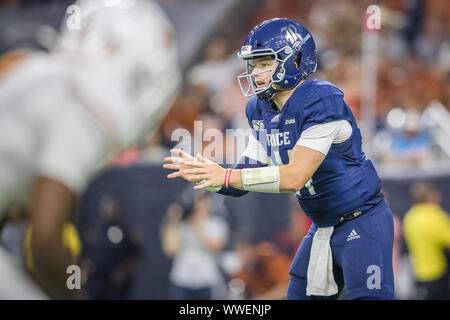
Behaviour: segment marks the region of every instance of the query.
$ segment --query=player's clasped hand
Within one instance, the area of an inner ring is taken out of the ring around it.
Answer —
[[[176,156],[167,157],[163,160],[170,163],[163,164],[164,169],[178,170],[168,175],[167,178],[171,179],[180,177],[190,182],[196,183],[200,182],[202,183],[194,187],[194,189],[199,190],[209,187],[219,187],[223,186],[225,178],[226,170],[214,162],[201,156],[200,154],[195,157],[180,149],[173,149],[169,151]]]

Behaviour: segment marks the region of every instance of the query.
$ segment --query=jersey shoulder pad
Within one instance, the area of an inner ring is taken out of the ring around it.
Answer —
[[[315,80],[309,87],[306,93],[302,110],[302,113],[304,121],[304,125],[303,130],[304,130],[311,126],[341,119],[343,115],[344,105],[343,95],[342,91],[332,84],[326,81],[320,80]]]
[[[323,80],[311,80],[306,82],[304,87],[300,86],[301,87],[297,88],[302,90],[296,90],[296,95],[302,95],[304,99],[311,100],[324,98],[331,95],[337,95],[343,96],[343,92],[337,87],[331,83],[327,81]]]

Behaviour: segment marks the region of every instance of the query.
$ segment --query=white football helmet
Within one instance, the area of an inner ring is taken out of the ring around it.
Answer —
[[[86,59],[96,64],[99,69],[103,68],[104,72],[120,81],[134,105],[138,108],[139,119],[145,132],[150,133],[156,129],[161,119],[169,109],[172,101],[180,85],[181,77],[178,66],[175,38],[172,26],[157,3],[151,0],[80,0],[67,8],[67,16],[63,23],[61,36],[56,46],[55,51],[75,54],[81,59]]]

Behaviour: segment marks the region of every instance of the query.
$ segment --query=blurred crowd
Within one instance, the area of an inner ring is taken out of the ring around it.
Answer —
[[[434,161],[449,161],[450,151],[442,137],[450,137],[450,38],[450,8],[445,1],[436,0],[424,1],[389,1],[375,2],[381,9],[381,28],[378,33],[376,92],[375,131],[372,140],[366,141],[367,149],[374,149],[369,155],[379,163],[421,164],[426,165]],[[206,127],[213,126],[221,130],[246,127],[245,114],[245,103],[235,77],[244,70],[244,63],[237,59],[236,54],[248,30],[259,22],[272,17],[288,17],[304,23],[314,35],[319,55],[319,70],[313,77],[329,81],[343,90],[346,101],[359,119],[361,111],[361,75],[363,18],[369,2],[356,0],[334,1],[330,0],[310,1],[280,1],[266,0],[259,3],[240,34],[219,34],[211,38],[202,51],[201,60],[188,70],[184,87],[174,106],[162,125],[160,142],[169,147],[175,144],[170,138],[174,128],[183,127],[193,132],[193,120],[203,120]]]
[[[242,95],[236,77],[244,71],[245,65],[236,55],[248,31],[259,22],[274,17],[285,17],[297,20],[306,25],[314,36],[319,55],[319,70],[313,77],[326,80],[336,85],[344,92],[346,101],[358,119],[363,109],[361,94],[363,18],[368,5],[376,3],[381,9],[381,29],[376,31],[378,38],[375,113],[375,131],[372,140],[363,142],[370,145],[371,155],[378,164],[425,165],[444,161],[447,165],[450,158],[450,36],[450,4],[441,0],[396,0],[374,1],[346,0],[261,0],[244,23],[240,34],[217,32],[205,43],[197,60],[187,68],[182,88],[171,109],[162,121],[158,134],[140,146],[126,151],[114,160],[114,165],[124,166],[138,162],[161,164],[169,149],[176,145],[171,133],[178,128],[184,128],[194,134],[194,121],[202,120],[203,132],[211,127],[222,131],[248,127],[245,114],[246,99]],[[289,265],[299,243],[311,223],[305,216],[294,199],[289,214],[289,227],[269,241],[257,242],[243,236],[230,242],[230,227],[227,220],[220,216],[212,214],[214,208],[208,195],[190,196],[182,195],[169,206],[161,231],[161,247],[172,263],[169,297],[176,299],[284,299],[289,277]],[[438,188],[428,185],[415,185],[411,192],[416,205],[409,211],[406,224],[396,215],[396,243],[394,263],[401,264],[402,245],[412,251],[406,266],[397,266],[396,276],[399,281],[399,298],[448,298],[448,291],[442,288],[449,283],[449,268],[444,256],[438,252],[450,247],[448,215],[441,209]],[[23,208],[10,207],[7,222],[3,222],[0,243],[20,257],[28,221]],[[430,239],[436,269],[422,271],[423,257],[415,255],[415,237],[432,238],[432,231],[424,231],[427,222],[431,229],[436,222],[442,229],[442,239]],[[6,64],[12,63],[20,52],[0,61],[0,75]],[[223,150],[215,150],[216,154],[235,153],[232,148],[224,144]],[[0,0],[0,5],[22,2]],[[173,4],[177,0],[161,0]],[[414,290],[408,291],[410,285]]]
[[[375,132],[367,134],[366,149],[373,160],[379,164],[409,164],[429,167],[431,162],[450,162],[450,148],[446,143],[450,135],[450,6],[443,0],[398,0],[376,1],[345,0],[341,1],[325,0],[316,1],[308,0],[299,1],[255,0],[255,7],[244,21],[239,21],[239,32],[227,32],[226,26],[221,26],[209,36],[199,48],[197,57],[186,66],[182,90],[161,125],[158,135],[135,149],[129,150],[116,160],[118,164],[126,164],[141,160],[147,162],[159,162],[168,148],[177,144],[172,135],[174,129],[183,127],[194,133],[194,120],[202,121],[203,132],[209,128],[215,128],[225,133],[227,129],[248,127],[245,116],[245,106],[247,99],[243,97],[236,78],[246,67],[236,56],[247,33],[253,26],[266,19],[277,17],[285,17],[300,21],[310,30],[314,37],[319,55],[318,71],[311,77],[326,80],[336,85],[344,92],[346,101],[358,119],[369,113]],[[1,35],[0,53],[9,48],[23,45],[44,48],[51,37],[51,29],[42,26],[43,21],[55,29],[59,28],[60,18],[70,1],[53,2],[42,0],[1,0],[1,4],[10,11],[5,17],[6,26]],[[374,78],[375,110],[366,111],[361,91],[365,70],[362,66],[364,47],[364,19],[368,5],[376,4],[380,9],[380,29],[376,30],[376,74]],[[234,153],[233,147],[224,145],[222,150],[215,150],[216,154]],[[176,5],[177,1],[159,0],[164,4]],[[16,9],[19,4],[30,8],[23,12]],[[15,17],[24,16],[26,11],[27,24]],[[47,3],[45,12],[38,11],[42,3]],[[192,1],[197,4],[203,1]]]

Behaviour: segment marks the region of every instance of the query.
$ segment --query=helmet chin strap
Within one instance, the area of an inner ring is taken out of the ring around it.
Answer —
[[[273,100],[274,95],[278,92],[287,91],[292,90],[296,85],[292,87],[283,87],[277,88],[273,85],[276,85],[273,83],[271,87],[262,92],[258,94],[257,95],[258,98],[261,99],[269,101]]]
[[[261,92],[256,94],[256,96],[260,99],[269,101],[272,100],[275,94],[275,93],[279,90],[272,86],[267,89]]]

